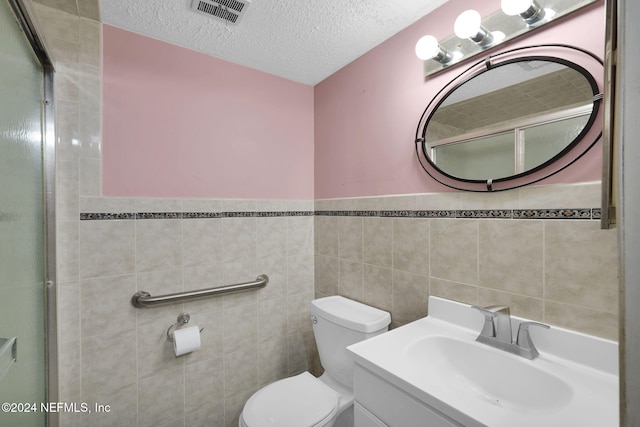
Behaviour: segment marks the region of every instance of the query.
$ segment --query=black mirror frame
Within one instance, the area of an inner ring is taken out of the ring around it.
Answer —
[[[594,62],[599,65],[598,71],[604,72],[604,61],[587,50],[563,44],[545,44],[511,49],[485,58],[473,64],[440,89],[424,110],[418,124],[415,141],[417,158],[422,168],[436,181],[448,187],[460,190],[476,192],[492,192],[517,188],[540,181],[558,173],[574,163],[593,147],[602,136],[602,125],[597,135],[592,135],[594,126],[602,111],[600,107],[603,97],[601,87],[603,78],[599,81],[584,66],[559,56],[551,56],[546,52],[555,51],[564,52],[565,56],[577,56],[588,62]],[[593,95],[593,109],[587,123],[578,136],[560,152],[542,164],[527,171],[499,179],[475,180],[456,177],[445,172],[436,166],[427,154],[426,128],[429,122],[439,107],[451,93],[470,80],[497,67],[526,60],[543,60],[563,64],[581,73],[589,82]],[[567,155],[574,151],[575,157]],[[545,54],[538,53],[543,50]]]

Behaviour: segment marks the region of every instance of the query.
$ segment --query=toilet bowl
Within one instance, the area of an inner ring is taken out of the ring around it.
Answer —
[[[347,346],[387,331],[390,320],[389,313],[340,296],[332,296],[311,301],[310,308],[314,334],[322,366],[325,370],[324,374],[318,378],[307,372],[271,383],[256,392],[248,399],[239,418],[239,427],[353,427],[353,363],[346,351]]]
[[[264,387],[254,394],[246,403],[239,424],[242,427],[280,426],[285,427],[301,426],[318,427],[333,426],[334,419],[349,405],[353,404],[353,396],[343,396],[307,371],[301,374],[275,382]]]

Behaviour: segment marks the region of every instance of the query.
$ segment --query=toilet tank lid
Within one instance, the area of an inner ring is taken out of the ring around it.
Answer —
[[[375,332],[383,329],[389,325],[391,321],[390,313],[340,296],[331,296],[312,300],[311,303],[311,313],[332,322],[355,331],[367,333]]]

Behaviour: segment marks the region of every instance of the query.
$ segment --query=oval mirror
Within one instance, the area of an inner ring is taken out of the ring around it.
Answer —
[[[541,180],[557,172],[572,163],[595,143],[601,131],[580,150],[574,150],[594,126],[598,113],[601,96],[598,83],[589,70],[582,65],[561,57],[534,55],[514,55],[512,50],[478,63],[444,87],[426,109],[419,124],[416,140],[421,146],[422,155],[427,160],[426,165],[418,152],[419,159],[427,172],[438,181],[454,188],[476,191],[494,191],[517,187]],[[578,50],[589,57],[592,62],[598,58]]]

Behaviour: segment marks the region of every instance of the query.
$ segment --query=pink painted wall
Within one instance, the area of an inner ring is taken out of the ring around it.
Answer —
[[[415,42],[424,34],[431,34],[442,40],[452,34],[455,17],[470,6],[469,0],[452,0],[440,8],[361,57],[316,86],[314,94],[315,114],[315,199],[452,191],[431,178],[421,169],[416,158],[414,140],[418,121],[427,104],[442,86],[459,74],[466,67],[454,67],[450,70],[424,79],[422,62],[414,55]],[[584,48],[600,56],[604,57],[604,2],[601,1],[567,18],[536,31],[532,34],[505,45],[503,49],[543,43],[563,43]],[[573,165],[554,176],[542,181],[537,185],[596,181],[601,179],[601,143],[599,143]],[[500,8],[500,0],[473,2],[473,6],[485,17]]]
[[[313,88],[113,27],[103,25],[103,193],[109,196],[249,198],[314,199]]]

